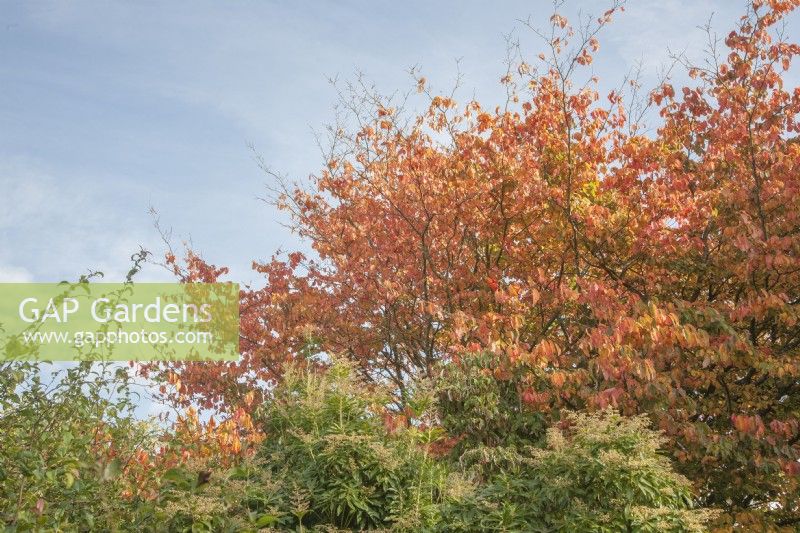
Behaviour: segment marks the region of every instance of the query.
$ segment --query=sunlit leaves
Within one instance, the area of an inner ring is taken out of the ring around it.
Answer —
[[[254,265],[266,283],[242,294],[242,361],[233,365],[185,365],[179,376],[188,396],[207,405],[237,409],[245,392],[277,381],[286,362],[301,359],[314,366],[331,353],[347,354],[367,379],[392,385],[398,410],[403,410],[405,388],[417,375],[437,380],[448,365],[460,365],[477,353],[486,358],[473,385],[505,406],[517,399],[521,431],[537,432],[564,408],[593,410],[611,405],[628,414],[646,413],[669,436],[668,450],[696,485],[704,502],[724,509],[728,525],[745,520],[788,521],[800,518],[798,482],[800,386],[800,196],[799,91],[790,88],[784,72],[800,49],[779,32],[781,22],[798,1],[753,2],[750,11],[719,45],[720,54],[705,65],[685,65],[692,81],[684,88],[666,79],[643,103],[657,123],[640,123],[630,95],[620,89],[603,95],[589,65],[600,48],[595,29],[608,23],[618,9],[612,9],[583,31],[556,14],[539,64],[521,63],[502,76],[509,104],[491,109],[471,100],[460,105],[452,94],[433,94],[424,79],[416,78],[427,108],[412,116],[369,91],[353,95],[354,129],[333,128],[329,164],[306,184],[281,188],[275,203],[291,213],[295,231],[313,246],[313,257],[278,258]],[[454,400],[478,425],[516,428],[508,416],[467,397]],[[190,255],[188,280],[213,278],[223,272]]]

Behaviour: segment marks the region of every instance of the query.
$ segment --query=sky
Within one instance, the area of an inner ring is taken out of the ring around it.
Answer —
[[[348,81],[360,71],[384,93],[409,90],[414,84],[407,71],[415,65],[435,89],[449,90],[459,69],[464,79],[457,97],[497,104],[504,93],[498,81],[503,73],[507,34],[520,39],[525,54],[534,59],[542,47],[520,21],[529,19],[534,26],[545,27],[553,8],[549,0],[506,1],[312,2],[268,1],[110,1],[0,0],[0,282],[73,280],[90,269],[105,272],[107,281],[121,281],[128,269],[130,255],[142,246],[162,256],[165,249],[148,210],[157,209],[162,227],[171,228],[176,246],[187,240],[211,263],[230,266],[232,281],[258,283],[250,261],[267,259],[278,250],[309,249],[285,228],[286,216],[260,200],[270,179],[256,164],[251,145],[270,167],[295,179],[304,179],[323,165],[314,134],[333,120],[336,92],[328,80],[333,77]],[[601,51],[593,68],[612,87],[641,60],[644,86],[653,83],[673,52],[699,59],[707,36],[698,28],[714,13],[713,26],[725,35],[743,9],[743,0],[633,0],[601,37]],[[563,11],[573,19],[577,12],[600,14],[606,7],[604,2],[567,0]],[[140,281],[169,279],[167,272],[148,266]]]

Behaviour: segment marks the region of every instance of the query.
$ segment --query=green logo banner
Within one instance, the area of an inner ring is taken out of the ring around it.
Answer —
[[[231,283],[193,284],[157,283],[114,284],[106,283],[47,284],[43,283],[0,283],[0,360],[72,361],[83,360],[121,361],[192,360],[237,360],[239,333],[239,286]]]

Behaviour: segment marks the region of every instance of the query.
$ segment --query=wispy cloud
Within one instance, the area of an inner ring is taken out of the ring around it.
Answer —
[[[147,237],[147,225],[136,229],[135,218],[129,213],[120,213],[115,209],[119,204],[108,199],[116,194],[132,194],[117,185],[110,186],[102,180],[89,177],[79,178],[66,171],[58,173],[40,162],[22,157],[0,157],[0,241],[0,247],[5,253],[0,265],[0,279],[8,281],[56,281],[76,278],[90,269],[102,271],[112,280],[121,280],[127,270],[129,257]],[[139,220],[148,221],[143,209]]]
[[[477,0],[389,3],[359,1],[295,3],[272,1],[237,3],[206,0],[158,3],[39,0],[3,4],[0,11],[13,27],[0,32],[0,120],[0,245],[9,258],[3,263],[27,269],[36,279],[74,275],[88,268],[105,268],[119,276],[129,255],[141,243],[158,250],[160,245],[146,214],[151,204],[159,209],[164,223],[193,242],[212,262],[233,265],[236,278],[247,281],[254,275],[248,269],[251,259],[269,257],[277,248],[290,249],[305,246],[280,225],[287,220],[257,200],[267,179],[253,163],[246,144],[253,143],[271,166],[298,179],[318,170],[321,160],[311,130],[332,119],[335,94],[325,77],[339,74],[345,79],[360,69],[386,93],[411,87],[406,69],[418,64],[433,85],[448,88],[456,74],[456,59],[460,57],[464,99],[475,96],[491,104],[505,97],[498,80],[503,70],[506,34],[515,28],[531,58],[542,45],[516,21],[529,18],[544,27],[553,6],[549,0],[513,0],[492,5]],[[707,37],[697,27],[715,13],[714,24],[722,34],[732,26],[745,1],[635,0],[603,35],[602,46],[594,68],[611,89],[641,59],[645,68],[645,86],[655,80],[659,67],[669,62],[669,50],[688,53],[697,60]],[[567,0],[567,14],[600,13],[606,5],[592,0]]]
[[[24,283],[33,281],[33,274],[24,268],[8,265],[0,264],[0,283]]]

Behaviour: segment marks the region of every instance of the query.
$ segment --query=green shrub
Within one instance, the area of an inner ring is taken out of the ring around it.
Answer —
[[[643,416],[627,418],[609,410],[599,414],[573,414],[568,417],[569,429],[550,428],[546,447],[477,447],[462,455],[462,463],[477,482],[477,489],[447,506],[443,519],[443,531],[522,531],[539,532],[562,531],[600,532],[625,532],[704,531],[704,525],[711,515],[709,511],[692,509],[692,495],[689,481],[672,471],[669,460],[657,452],[664,441],[658,433],[650,429],[647,419]]]
[[[390,434],[384,425],[382,415],[388,397],[372,390],[359,379],[349,364],[337,360],[325,373],[318,373],[289,370],[283,383],[276,388],[273,400],[259,413],[267,435],[260,456],[272,477],[280,480],[284,501],[292,503],[288,508],[294,519],[293,524],[311,526],[324,524],[342,528],[380,528],[392,526],[398,529],[417,529],[430,526],[437,520],[439,499],[446,474],[445,467],[424,451],[422,445],[434,437],[433,433],[417,427],[401,428]]]
[[[528,368],[514,367],[509,370],[507,379],[496,379],[494,371],[498,366],[497,358],[491,354],[481,353],[465,358],[458,364],[449,364],[444,366],[441,379],[437,385],[441,421],[447,433],[460,439],[455,451],[459,453],[477,446],[490,446],[524,444],[543,441],[547,427],[547,419],[542,412],[533,409],[522,400],[522,390],[536,385],[532,382],[533,374]]]
[[[42,363],[5,362],[0,365],[0,521],[8,531],[43,530],[85,531],[110,530],[129,520],[130,504],[119,499],[118,477],[125,463],[136,450],[152,442],[152,428],[134,418],[128,376],[125,369],[104,364],[82,363],[65,368],[48,370]]]
[[[507,416],[501,410],[512,403],[515,394],[506,381],[494,384],[478,367],[448,377],[438,391],[417,383],[399,422],[387,425],[389,395],[363,382],[349,363],[335,359],[327,370],[289,369],[268,400],[255,412],[255,420],[267,435],[254,454],[225,469],[215,466],[213,457],[188,458],[164,471],[152,471],[152,497],[122,497],[126,462],[139,450],[155,448],[154,429],[133,419],[126,371],[86,363],[62,371],[49,383],[42,383],[39,365],[8,363],[0,377],[0,511],[7,531],[74,531],[229,532],[269,530],[320,531],[360,530],[433,531],[625,532],[700,531],[711,513],[693,508],[689,481],[673,472],[669,461],[659,453],[663,438],[649,428],[645,417],[626,418],[612,411],[596,414],[571,414],[545,433],[521,404]],[[462,447],[448,457],[427,451],[445,435],[435,424],[435,406],[448,427],[458,429]],[[432,405],[432,397],[446,398],[441,406]],[[483,424],[468,425],[484,415]]]

